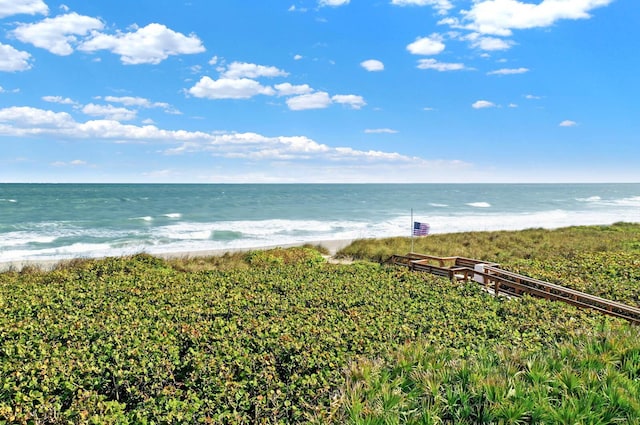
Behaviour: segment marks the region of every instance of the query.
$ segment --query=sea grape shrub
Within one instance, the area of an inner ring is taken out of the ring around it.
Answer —
[[[487,346],[521,347],[530,351],[551,346],[558,340],[568,340],[578,329],[596,327],[594,316],[559,304],[550,309],[545,301],[497,299],[481,291],[476,284],[453,284],[448,280],[372,263],[343,265],[327,264],[314,250],[278,250],[249,256],[256,265],[247,270],[178,271],[165,261],[144,256],[93,260],[45,273],[1,273],[0,283],[0,420],[9,423],[229,423],[286,423],[327,422],[338,412],[344,381],[343,369],[355,358],[383,358],[400,344],[423,340],[470,356]]]
[[[611,252],[589,253],[577,254],[570,259],[561,257],[546,260],[540,259],[522,260],[514,261],[512,268],[516,272],[540,279],[559,284],[602,297],[636,306],[640,305],[640,257],[635,252],[627,252],[613,251]]]
[[[287,249],[279,248],[268,250],[259,250],[250,252],[245,256],[246,260],[251,266],[260,267],[267,267],[285,265],[292,265],[297,264],[303,266],[311,266],[323,263],[325,260],[321,253],[315,249],[304,247],[296,248]]]

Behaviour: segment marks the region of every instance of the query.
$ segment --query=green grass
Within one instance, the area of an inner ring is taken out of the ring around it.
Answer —
[[[414,251],[443,256],[458,256],[482,259],[507,265],[520,259],[533,259],[543,260],[562,258],[570,259],[576,255],[588,253],[622,251],[640,254],[640,224],[618,223],[610,226],[586,226],[562,228],[554,230],[532,229],[520,231],[472,232],[433,235],[414,238]],[[382,262],[388,260],[392,255],[407,253],[411,248],[411,238],[397,238],[359,240],[338,252],[339,256]]]
[[[539,416],[544,423],[606,423],[620,417],[623,423],[637,423],[638,374],[640,346],[637,330],[620,321],[561,304],[527,298],[517,299],[495,298],[481,291],[477,284],[454,284],[444,279],[365,261],[347,265],[328,264],[314,247],[253,252],[210,259],[161,260],[147,255],[70,262],[49,272],[32,269],[0,273],[0,423],[224,423],[473,423],[481,417],[487,423],[519,423]],[[623,265],[635,259],[638,226],[621,224],[610,227],[573,228],[556,231],[496,232],[471,236],[466,251],[445,252],[416,248],[429,253],[480,257],[489,239],[497,242],[493,256],[510,260],[510,265],[539,273],[556,271],[561,280],[569,258],[579,258],[584,275],[613,279],[617,285],[633,288],[639,285],[637,274],[623,272]],[[420,243],[452,248],[461,235],[422,238]],[[533,240],[573,252],[570,256],[527,245]],[[369,253],[362,250],[362,258],[374,258],[387,241],[379,241]],[[588,422],[582,415],[590,408],[601,422]],[[521,240],[510,257],[510,241]],[[516,256],[523,249],[536,256]]]

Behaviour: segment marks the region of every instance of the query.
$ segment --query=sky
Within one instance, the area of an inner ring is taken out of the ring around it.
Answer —
[[[0,0],[0,182],[208,183],[603,182],[640,182],[640,43],[640,2],[633,0],[165,0],[104,1]]]

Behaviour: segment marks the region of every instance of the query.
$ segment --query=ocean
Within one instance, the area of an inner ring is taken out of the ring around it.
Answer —
[[[287,245],[315,241],[410,236],[412,211],[414,220],[430,224],[431,233],[563,227],[573,225],[611,224],[615,222],[640,222],[640,184],[314,184],[240,184],[236,185],[172,184],[0,184],[0,262],[31,260],[54,260],[81,257],[101,257],[140,253],[171,253]]]

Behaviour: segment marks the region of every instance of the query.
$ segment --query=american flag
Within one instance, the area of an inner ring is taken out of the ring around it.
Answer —
[[[414,222],[413,231],[413,235],[416,236],[427,236],[429,233],[430,227],[428,223]]]

